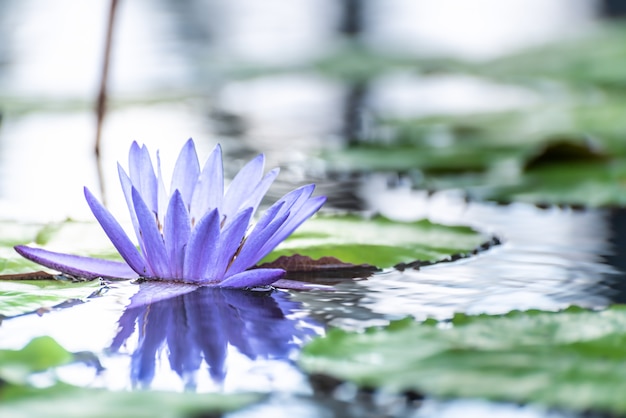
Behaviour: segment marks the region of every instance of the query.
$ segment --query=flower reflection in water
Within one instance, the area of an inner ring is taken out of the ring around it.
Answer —
[[[291,364],[291,358],[305,341],[318,334],[321,328],[311,321],[297,318],[301,307],[299,303],[292,301],[287,293],[280,291],[258,291],[205,287],[201,287],[189,293],[146,304],[135,302],[150,300],[140,293],[151,293],[151,283],[144,283],[119,320],[119,328],[110,348],[115,353],[135,345],[131,358],[131,380],[134,387],[148,388],[164,366],[161,356],[166,355],[170,369],[180,377],[186,390],[196,390],[200,379],[204,378],[203,370],[207,369],[213,383],[221,386],[226,379],[228,366],[235,362],[228,361],[229,356],[238,357],[244,356],[253,361],[270,360]]]

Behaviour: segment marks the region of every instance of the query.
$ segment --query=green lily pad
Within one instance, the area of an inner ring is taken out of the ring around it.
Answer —
[[[426,220],[414,222],[401,222],[393,221],[381,216],[368,219],[352,215],[343,216],[319,216],[308,221],[303,225],[266,258],[262,262],[270,262],[281,256],[288,256],[298,254],[317,259],[327,256],[332,256],[344,262],[359,265],[366,264],[384,268],[410,263],[417,260],[431,262],[449,259],[452,255],[470,253],[490,238],[466,226],[447,226],[432,223]]]
[[[67,281],[53,280],[0,280],[0,315],[7,317],[33,312],[43,308],[51,308],[67,301],[76,299],[84,300],[102,287],[99,281],[83,282],[75,283]]]
[[[541,404],[576,410],[598,410],[619,413],[626,413],[626,306],[617,305],[600,312],[573,308],[558,313],[537,311],[515,312],[502,316],[475,316],[457,315],[450,324],[442,327],[435,321],[420,323],[407,319],[391,323],[387,328],[371,329],[362,333],[332,329],[325,337],[314,340],[303,349],[299,363],[309,373],[322,373],[353,382],[363,387],[378,388],[396,392],[411,391],[443,397],[478,397],[494,400]]]
[[[96,389],[88,389],[62,384],[57,384],[49,388],[43,389],[10,386],[0,389],[0,415],[15,418],[42,416],[53,418],[99,418],[122,417],[153,418],[220,416],[225,413],[241,409],[262,399],[262,395],[246,393],[232,394],[208,394],[149,391],[118,392]]]
[[[572,39],[520,52],[511,56],[506,56],[490,62],[485,65],[479,65],[477,70],[484,74],[499,78],[526,80],[533,78],[548,78],[556,80],[565,80],[571,83],[587,85],[592,84],[610,88],[622,88],[626,86],[626,78],[623,71],[623,64],[626,60],[626,27],[622,22],[595,26],[594,30]]]
[[[582,205],[595,207],[617,205],[626,207],[626,159],[607,162],[555,164],[534,169],[525,174],[518,184],[510,186],[497,186],[486,190],[482,197],[499,201],[522,201],[530,203]]]
[[[68,352],[53,339],[47,336],[43,336],[32,339],[24,348],[17,350],[0,350],[0,380],[16,384],[25,384],[29,375],[32,373],[44,371],[50,368],[62,365],[69,362],[73,359],[73,355]]]
[[[17,418],[38,416],[66,418],[73,417],[106,418],[111,417],[175,417],[212,416],[240,409],[262,399],[261,395],[250,393],[228,395],[216,394],[174,393],[150,391],[128,392],[115,392],[99,389],[89,389],[58,383],[43,389],[31,387],[26,379],[33,373],[42,372],[67,363],[73,360],[74,356],[63,348],[52,338],[44,336],[34,339],[21,350],[0,350],[0,416]]]

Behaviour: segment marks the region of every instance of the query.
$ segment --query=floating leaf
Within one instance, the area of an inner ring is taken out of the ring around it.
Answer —
[[[68,352],[53,339],[47,336],[43,336],[32,339],[26,346],[20,350],[0,350],[0,380],[16,384],[25,384],[28,376],[32,373],[44,371],[50,368],[65,364],[69,362],[73,359],[73,355]]]
[[[69,300],[79,299],[84,300],[100,288],[101,284],[97,281],[74,283],[68,281],[52,280],[25,280],[13,281],[5,280],[0,282],[0,315],[7,317],[13,316],[36,311],[40,309],[53,307]]]
[[[256,394],[235,394],[231,395],[213,394],[175,393],[144,391],[134,392],[114,392],[98,389],[87,389],[59,383],[44,389],[33,388],[27,385],[27,377],[33,373],[45,371],[72,361],[75,357],[50,337],[45,336],[34,339],[21,350],[0,350],[0,409],[0,416],[16,418],[40,416],[65,418],[74,417],[98,418],[119,417],[149,417],[212,416],[239,409],[260,400],[263,396]]]
[[[448,326],[441,327],[434,321],[419,323],[409,319],[395,322],[383,329],[369,329],[365,334],[333,329],[325,337],[314,340],[304,348],[299,362],[308,373],[321,373],[352,381],[363,387],[383,388],[393,391],[416,391],[424,394],[449,397],[479,397],[494,400],[541,403],[546,405],[581,410],[597,410],[626,413],[626,306],[614,306],[601,312],[573,308],[559,313],[535,311],[510,313],[504,316],[477,316],[457,315]]]
[[[548,165],[535,168],[526,173],[520,183],[510,186],[498,186],[481,190],[478,194],[485,198],[501,201],[522,201],[530,203],[582,205],[589,206],[610,206],[615,205],[626,206],[626,159],[606,162],[573,163]]]
[[[213,394],[181,393],[150,391],[118,392],[95,389],[88,389],[62,384],[58,384],[49,388],[37,389],[11,386],[0,389],[0,416],[15,418],[29,418],[39,416],[54,418],[106,418],[115,417],[154,418],[220,416],[224,413],[240,409],[262,399],[261,395],[244,393],[236,394]]]
[[[382,269],[419,260],[426,261],[438,261],[449,259],[453,254],[470,253],[490,238],[470,228],[463,226],[447,226],[432,223],[426,220],[414,222],[396,222],[380,216],[369,219],[351,215],[342,216],[320,216],[306,222],[263,261],[270,262],[281,256],[289,256],[297,254],[317,259],[330,255],[342,262],[357,265],[372,265]]]

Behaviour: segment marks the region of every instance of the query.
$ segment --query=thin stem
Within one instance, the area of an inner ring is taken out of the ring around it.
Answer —
[[[96,124],[95,153],[98,177],[99,185],[103,203],[106,203],[106,199],[104,178],[101,161],[101,136],[102,128],[106,111],[107,97],[107,85],[110,62],[111,49],[115,18],[118,2],[118,0],[111,0],[110,7],[104,53],[100,82],[100,86],[96,102]]]

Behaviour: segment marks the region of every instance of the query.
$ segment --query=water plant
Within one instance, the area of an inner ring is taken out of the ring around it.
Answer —
[[[156,172],[147,147],[133,142],[130,149],[128,174],[118,162],[119,177],[139,246],[135,245],[119,223],[88,189],[84,189],[86,200],[94,215],[125,262],[121,262],[55,252],[40,248],[18,245],[14,249],[25,258],[66,274],[88,278],[141,278],[198,285],[240,288],[269,285],[283,277],[285,270],[278,268],[252,268],[322,206],[327,198],[323,196],[311,197],[315,184],[303,186],[288,193],[267,209],[255,224],[253,217],[264,196],[279,172],[277,167],[264,175],[264,155],[260,154],[245,165],[234,178],[228,188],[224,188],[224,174],[221,147],[217,144],[201,170],[193,139],[189,139],[183,147],[176,161],[168,194],[164,183],[158,151]]]

